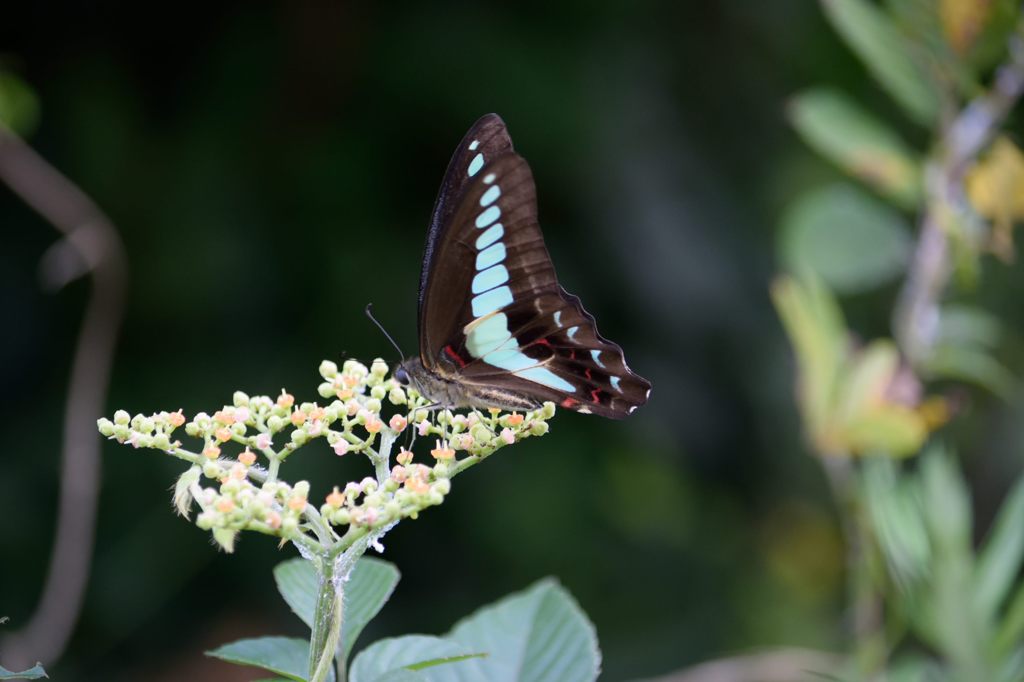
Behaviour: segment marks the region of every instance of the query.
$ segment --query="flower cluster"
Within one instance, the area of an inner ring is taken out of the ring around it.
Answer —
[[[450,411],[430,412],[427,399],[390,377],[388,365],[378,358],[369,367],[350,359],[340,368],[329,360],[320,364],[319,402],[298,402],[285,390],[275,397],[234,392],[232,402],[211,414],[200,412],[189,421],[181,411],[133,415],[119,409],[112,419],[98,419],[100,434],[133,447],[158,449],[193,464],[179,479],[173,496],[176,509],[187,518],[194,503],[199,506],[196,525],[211,532],[219,545],[230,552],[238,531],[253,530],[311,547],[342,547],[371,531],[410,517],[414,519],[423,508],[441,503],[450,489],[450,478],[505,446],[530,436],[545,434],[555,409],[552,403],[525,414],[490,411],[454,415]],[[374,467],[376,476],[334,487],[319,510],[309,502],[310,482],[286,483],[278,478],[280,466],[297,449],[318,438],[324,438],[336,456],[362,452]],[[391,461],[391,449],[400,438],[432,444],[427,462],[414,462],[413,450],[402,448]],[[183,425],[185,434],[201,442],[201,448],[187,450],[174,432]],[[338,535],[337,526],[348,526],[346,534]],[[204,478],[216,483],[204,486]]]

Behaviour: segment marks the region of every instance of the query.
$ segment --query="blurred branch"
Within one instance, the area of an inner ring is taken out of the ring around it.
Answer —
[[[951,219],[964,213],[964,207],[968,206],[964,188],[965,174],[979,153],[986,148],[1024,91],[1024,21],[1021,21],[1009,40],[1007,61],[997,69],[992,88],[966,105],[945,129],[940,140],[939,157],[928,165],[925,176],[927,201],[921,227],[921,233],[907,277],[895,310],[894,324],[896,336],[906,357],[916,366],[927,360],[936,340],[939,326],[939,300],[946,286],[952,270],[949,254],[949,227]]]
[[[40,601],[27,625],[2,640],[2,657],[17,666],[38,660],[50,664],[62,654],[80,613],[91,562],[100,474],[100,442],[95,425],[105,403],[117,334],[122,316],[126,276],[126,261],[122,242],[112,223],[78,187],[68,180],[11,131],[0,124],[0,179],[64,235],[43,256],[39,267],[45,287],[58,289],[84,275],[89,275],[92,284],[73,358],[63,425],[62,456],[57,524],[48,572]]]
[[[843,665],[843,659],[835,655],[808,649],[788,648],[761,653],[724,658],[706,662],[662,677],[652,679],[647,682],[794,682],[800,679],[830,679],[823,676],[833,673]]]

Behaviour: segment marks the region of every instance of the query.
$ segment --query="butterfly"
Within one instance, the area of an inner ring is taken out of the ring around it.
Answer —
[[[419,356],[404,360],[394,374],[401,383],[413,386],[423,395],[439,406],[530,410],[549,400],[568,410],[622,419],[648,400],[651,383],[629,370],[620,347],[598,334],[594,320],[578,299],[561,288],[540,230],[534,181],[528,163],[515,152],[505,124],[497,114],[486,114],[471,127],[453,154],[435,202],[423,258],[418,301]]]

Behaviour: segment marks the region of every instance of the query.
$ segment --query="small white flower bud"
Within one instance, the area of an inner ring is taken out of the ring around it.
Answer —
[[[129,425],[131,417],[128,412],[124,410],[117,410],[114,415],[114,423],[118,425]]]
[[[250,400],[249,396],[245,393],[241,391],[234,391],[232,398],[232,402],[235,407],[249,406]]]
[[[336,394],[336,390],[331,383],[327,382],[319,383],[317,390],[319,395],[324,398],[331,398]]]
[[[338,368],[335,362],[329,360],[325,360],[320,363],[319,372],[322,377],[326,379],[333,379],[337,374]]]
[[[114,434],[115,423],[106,418],[101,418],[97,420],[97,427],[102,436],[109,437]]]
[[[378,384],[371,389],[370,393],[371,397],[379,402],[384,399],[387,394],[387,389],[382,385]]]

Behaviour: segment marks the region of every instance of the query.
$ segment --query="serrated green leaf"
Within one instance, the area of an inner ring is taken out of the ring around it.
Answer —
[[[0,680],[29,679],[49,678],[42,666],[38,664],[27,670],[19,672],[11,671],[0,665]]]
[[[342,636],[342,654],[347,661],[356,640],[368,623],[376,616],[392,594],[401,577],[399,570],[392,563],[369,557],[362,557],[353,570],[345,589],[345,617]]]
[[[894,131],[863,109],[851,98],[840,92],[829,89],[820,88],[803,92],[791,100],[788,109],[790,122],[807,144],[848,173],[864,182],[905,208],[915,208],[921,196],[921,169],[913,154]]]
[[[458,666],[480,665],[488,674],[475,679],[485,679],[495,682],[582,682],[596,679],[600,671],[601,656],[594,627],[569,593],[552,579],[544,579],[521,593],[514,594],[478,611],[455,626],[448,637],[471,651],[488,653],[488,659],[467,661]]]
[[[913,59],[907,43],[888,16],[877,5],[866,0],[822,0],[823,7],[829,20],[848,45],[864,63],[872,74],[915,122],[929,126],[937,120],[941,100],[935,84]]]
[[[272,572],[279,592],[291,609],[308,627],[312,628],[318,587],[318,578],[315,570],[310,562],[301,558],[294,558],[277,564]]]
[[[910,231],[903,218],[896,211],[852,185],[839,183],[802,194],[782,216],[780,236],[780,256],[788,271],[796,273],[812,272],[818,276],[833,290],[844,293],[858,293],[888,283],[902,273],[909,259],[912,247]]]
[[[1024,478],[1020,478],[1011,490],[1000,509],[989,536],[980,550],[975,568],[975,604],[984,619],[993,619],[1019,576],[1024,553],[1024,535],[1021,531],[1021,523],[1024,518]]]
[[[354,658],[350,673],[350,682],[374,682],[427,679],[417,671],[419,666],[426,662],[445,659],[453,661],[451,666],[431,671],[430,678],[431,682],[443,682],[479,679],[488,679],[484,670],[478,666],[470,665],[474,656],[465,650],[464,646],[447,638],[422,635],[409,635],[401,637],[381,639],[363,650]]]
[[[301,639],[281,637],[261,637],[263,638],[245,639],[224,645],[205,654],[235,664],[262,668],[291,680],[304,681],[308,672],[309,658],[309,643]],[[328,679],[334,680],[333,670]]]
[[[344,614],[341,650],[346,659],[359,635],[368,623],[377,615],[392,593],[400,578],[399,570],[388,562],[368,557],[361,557],[357,562],[344,586]],[[273,571],[279,591],[294,613],[300,617],[307,626],[312,627],[319,581],[315,570],[310,562],[300,558],[296,558],[278,564]]]

